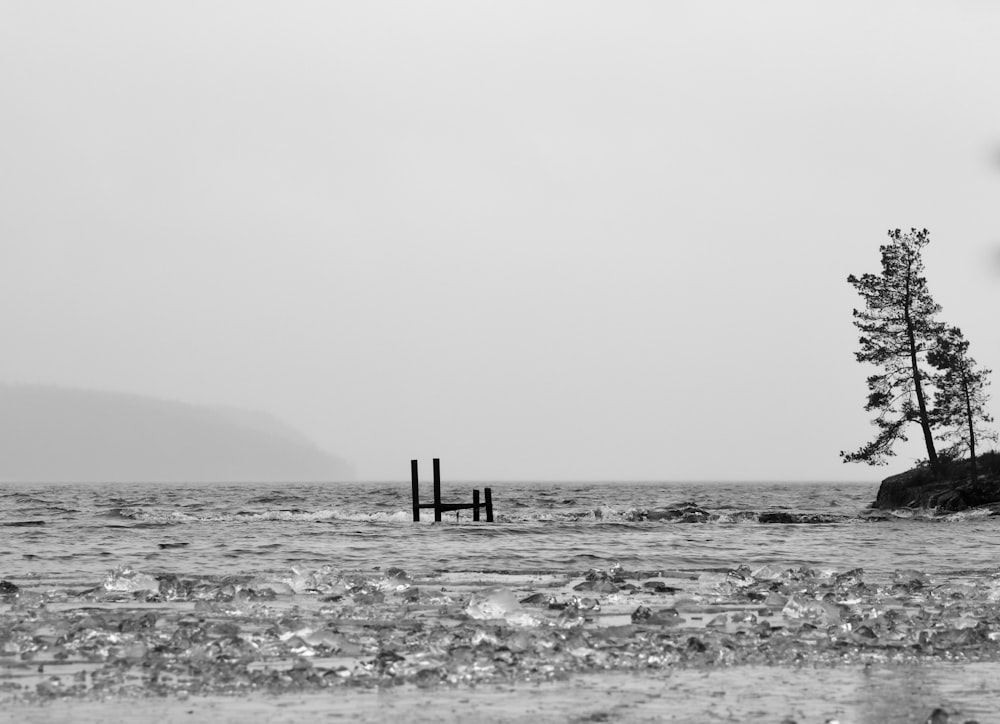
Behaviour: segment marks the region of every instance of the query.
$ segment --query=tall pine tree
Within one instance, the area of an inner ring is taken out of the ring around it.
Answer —
[[[937,434],[940,440],[957,440],[951,452],[952,457],[968,450],[971,466],[971,478],[974,483],[977,478],[976,442],[985,438],[996,440],[996,435],[981,424],[993,421],[984,408],[988,398],[985,389],[989,385],[988,377],[990,370],[977,368],[977,362],[968,355],[969,344],[958,327],[947,326],[940,334],[935,349],[928,353],[927,361],[941,372],[937,379],[932,416],[935,424],[944,429]]]
[[[865,301],[864,309],[853,311],[854,323],[861,333],[856,357],[859,362],[873,364],[881,369],[867,379],[869,393],[865,409],[877,413],[873,422],[879,429],[874,439],[854,452],[840,451],[844,461],[881,465],[892,455],[895,441],[906,440],[905,429],[910,422],[917,422],[922,431],[930,467],[936,475],[941,466],[935,448],[927,391],[931,373],[927,369],[926,354],[933,347],[944,326],[935,319],[941,308],[931,298],[923,272],[922,250],[929,242],[929,231],[914,229],[905,233],[897,229],[888,233],[890,242],[881,246],[882,274],[849,275],[848,280]]]

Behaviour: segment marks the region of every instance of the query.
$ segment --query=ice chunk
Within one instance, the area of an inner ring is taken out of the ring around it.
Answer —
[[[727,572],[727,582],[731,585],[738,588],[744,588],[753,585],[755,582],[751,569],[745,565],[741,565]]]
[[[252,590],[259,595],[264,595],[268,594],[275,595],[292,595],[295,591],[288,583],[282,580],[273,580],[262,579],[252,581],[250,585]]]
[[[992,581],[989,585],[986,591],[986,600],[993,603],[1000,601],[1000,581]]]
[[[509,589],[501,587],[492,587],[473,593],[465,612],[474,619],[493,619],[502,618],[507,614],[520,609],[520,605],[514,595]]]
[[[954,618],[944,619],[943,623],[954,629],[959,630],[975,628],[980,624],[980,619],[965,615],[961,615]]]
[[[281,580],[288,585],[294,593],[301,593],[315,588],[315,583],[313,575],[309,572],[299,570],[293,567],[291,570],[291,575],[283,577]]]
[[[788,598],[785,596],[775,591],[769,591],[763,602],[763,605],[771,608],[783,608],[788,602]]]
[[[758,581],[778,581],[788,579],[787,571],[775,567],[768,564],[765,564],[750,574]]]
[[[825,601],[815,600],[799,594],[794,594],[787,602],[782,610],[782,614],[787,618],[794,619],[800,619],[816,625],[831,625],[839,623],[841,619],[840,610],[836,605]]]
[[[103,585],[105,591],[122,592],[133,592],[142,591],[159,592],[159,581],[153,576],[139,572],[126,565],[108,572]]]
[[[920,571],[911,569],[898,570],[892,574],[892,579],[893,583],[911,588],[918,588],[922,587],[930,582],[928,575]]]
[[[328,594],[343,586],[341,574],[331,566],[325,565],[315,570],[304,570],[293,566],[287,574],[272,577],[258,578],[252,583],[252,587],[269,587],[279,594],[292,593],[296,594],[311,593]]]
[[[840,574],[835,575],[835,584],[841,588],[854,588],[863,585],[863,578],[864,572],[862,568],[856,568]]]
[[[382,578],[375,583],[379,590],[400,593],[404,592],[412,586],[412,581],[405,571],[397,567],[392,567],[387,570]]]
[[[517,625],[530,626],[538,625],[539,619],[524,611],[515,596],[509,589],[502,587],[492,587],[473,593],[465,610],[470,617],[483,620],[496,619],[503,619],[509,623]]]
[[[736,578],[731,578],[728,573],[709,572],[701,573],[696,582],[698,592],[703,594],[727,596],[732,595],[735,590],[740,587],[743,582]]]

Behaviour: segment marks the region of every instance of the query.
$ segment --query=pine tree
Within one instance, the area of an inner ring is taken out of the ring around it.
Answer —
[[[897,440],[906,440],[905,429],[910,422],[919,422],[932,472],[936,475],[940,469],[928,406],[927,386],[933,382],[933,373],[926,370],[926,354],[933,347],[943,327],[935,318],[941,308],[931,298],[923,272],[922,250],[929,242],[929,231],[913,229],[905,233],[897,229],[888,233],[891,242],[880,247],[882,268],[881,274],[850,275],[847,280],[864,299],[865,309],[853,311],[854,324],[862,333],[859,339],[861,350],[855,354],[858,361],[879,366],[881,370],[867,379],[869,393],[865,409],[877,413],[873,422],[879,429],[875,439],[853,452],[840,451],[843,461],[882,465],[894,454],[892,447]]]
[[[937,436],[942,440],[952,439],[957,441],[950,453],[954,458],[968,449],[971,466],[971,479],[973,483],[977,480],[976,442],[985,438],[995,440],[997,435],[980,425],[993,422],[985,407],[988,397],[984,389],[989,385],[988,377],[990,370],[977,368],[976,361],[968,355],[969,344],[958,327],[947,326],[940,334],[935,349],[928,353],[928,362],[940,371],[936,384],[932,414],[935,425],[944,428]]]

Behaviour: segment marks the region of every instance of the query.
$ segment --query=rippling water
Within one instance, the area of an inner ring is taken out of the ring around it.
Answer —
[[[215,576],[315,568],[322,565],[359,571],[397,566],[411,572],[454,571],[561,572],[620,564],[630,569],[711,570],[746,565],[807,566],[845,570],[861,566],[872,579],[912,567],[946,579],[995,570],[1000,519],[979,512],[937,517],[924,513],[874,514],[866,508],[877,492],[874,484],[823,484],[493,483],[496,523],[473,523],[468,512],[446,514],[443,524],[412,523],[409,484],[76,485],[0,484],[0,577],[34,585],[97,586],[109,570],[125,565],[147,572]],[[445,483],[445,501],[470,498],[473,484]]]

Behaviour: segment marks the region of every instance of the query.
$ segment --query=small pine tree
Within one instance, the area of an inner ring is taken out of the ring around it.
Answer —
[[[906,440],[905,429],[910,422],[918,422],[922,431],[931,470],[937,475],[940,467],[933,436],[926,388],[932,374],[926,367],[926,353],[932,348],[942,328],[935,316],[941,311],[930,295],[923,272],[922,250],[929,242],[929,231],[912,229],[905,233],[897,229],[888,233],[891,242],[880,247],[882,274],[849,275],[848,280],[865,301],[865,309],[853,311],[855,325],[861,332],[857,361],[878,366],[882,369],[867,379],[869,393],[865,409],[877,413],[873,422],[879,429],[875,439],[853,452],[840,451],[844,462],[864,462],[871,465],[883,465],[892,454],[896,440]]]
[[[968,449],[971,466],[971,479],[973,483],[977,480],[977,465],[976,446],[977,440],[988,439],[997,440],[997,435],[982,425],[992,422],[992,417],[986,412],[985,405],[989,398],[985,390],[989,384],[988,377],[990,370],[977,368],[977,362],[968,355],[969,344],[958,327],[948,326],[941,331],[935,348],[927,354],[928,362],[940,371],[936,384],[932,414],[935,425],[944,428],[938,435],[939,440],[956,440],[951,452],[956,456]]]

